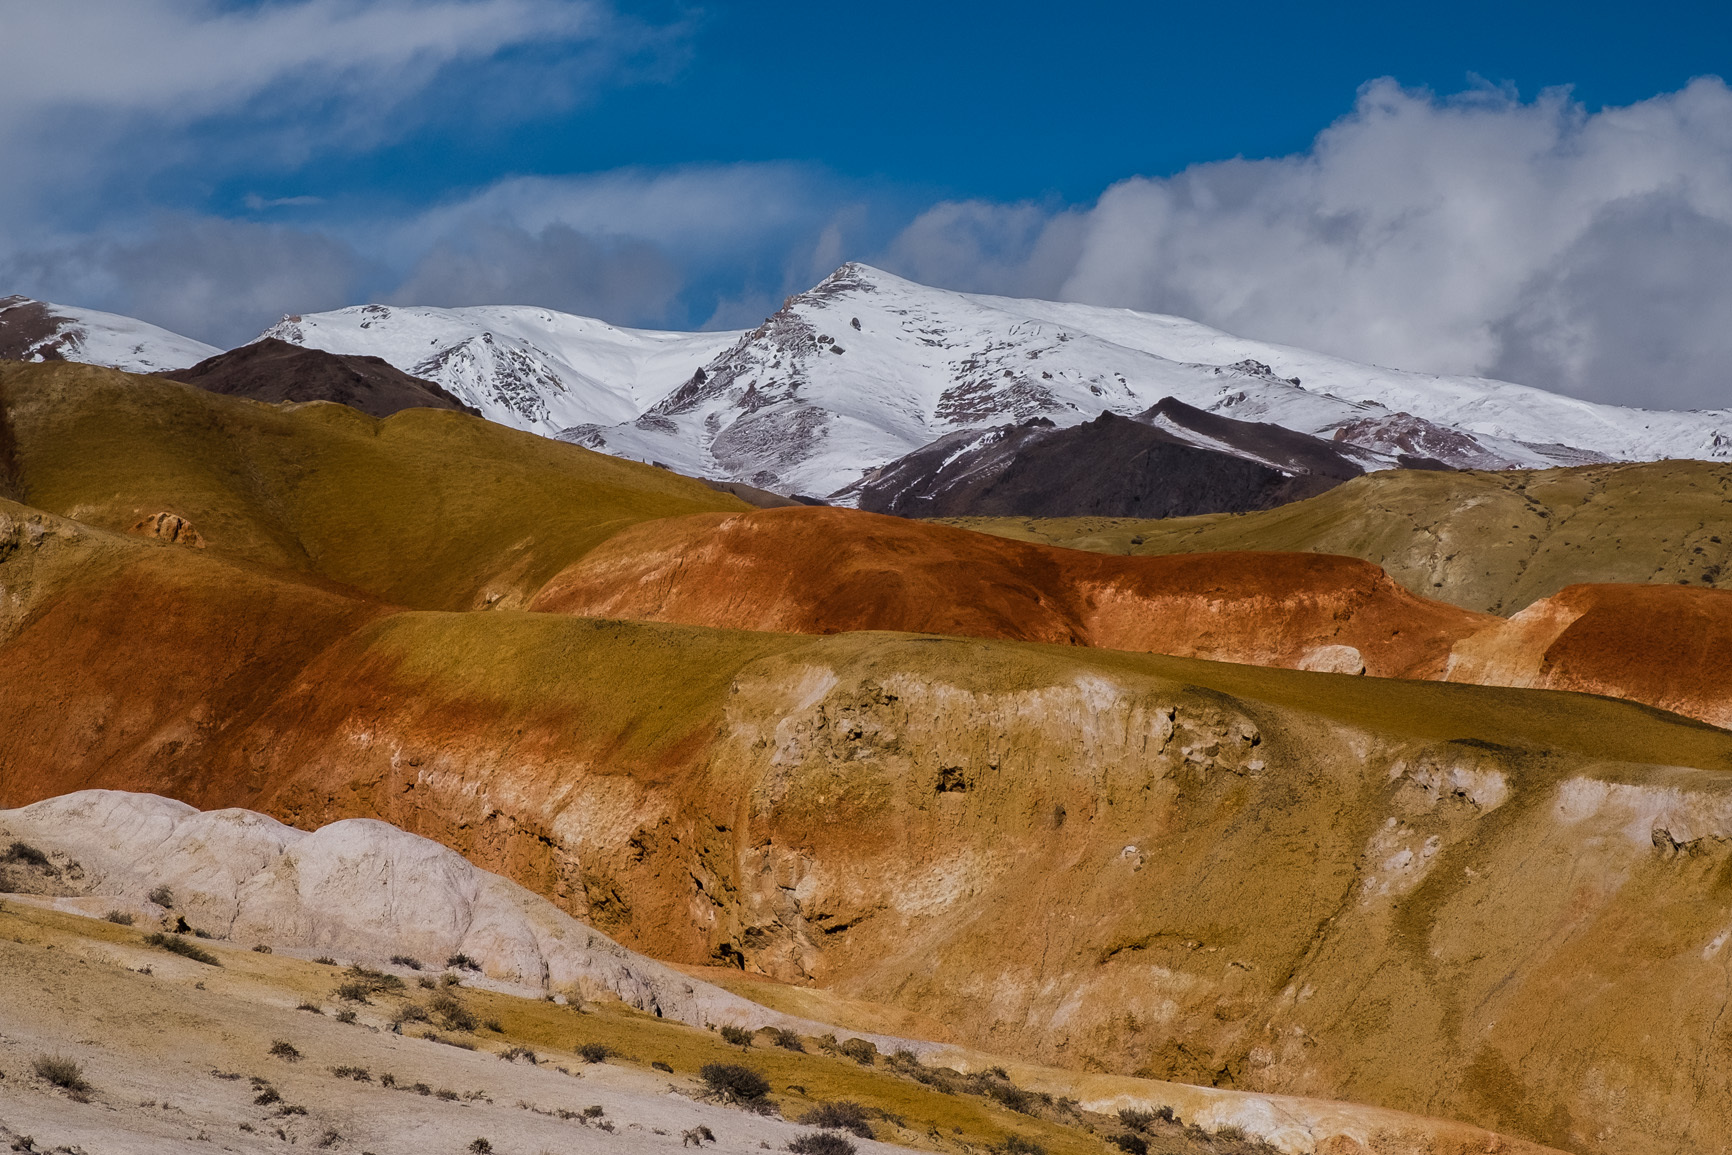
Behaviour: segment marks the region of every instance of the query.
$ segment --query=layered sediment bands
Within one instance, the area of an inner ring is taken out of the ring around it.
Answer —
[[[201,605],[150,590],[137,567],[33,611],[0,654],[0,805],[17,805],[86,785],[162,791],[203,807],[244,804],[308,830],[344,817],[378,817],[437,840],[541,893],[635,949],[679,962],[726,962],[941,1018],[966,1042],[1069,1066],[1357,1101],[1469,1121],[1579,1152],[1732,1150],[1732,1038],[1721,1018],[1732,929],[1732,735],[1627,703],[1576,695],[1314,674],[1073,647],[861,633],[819,638],[526,614],[389,613],[333,595],[248,591],[206,628]],[[184,568],[218,564],[203,553],[140,543],[135,548]]]
[[[1430,677],[1441,673],[1451,642],[1490,623],[1490,617],[1412,596],[1367,562],[1320,554],[1229,553],[1128,559],[1033,545],[857,511],[801,508],[665,519],[626,530],[556,575],[529,604],[535,610],[734,628],[819,634],[878,629],[1061,643],[1379,676]]]
[[[1635,700],[1724,727],[1732,727],[1732,592],[1659,585],[1572,585],[1552,597],[1536,602],[1506,621],[1495,622],[1455,645],[1448,666],[1448,680],[1596,693]]]

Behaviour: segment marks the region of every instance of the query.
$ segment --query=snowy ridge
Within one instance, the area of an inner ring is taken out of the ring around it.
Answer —
[[[1184,319],[1088,306],[962,294],[924,287],[866,266],[850,263],[784,307],[635,421],[567,435],[591,447],[787,492],[833,494],[875,468],[949,433],[1043,416],[1064,427],[1109,412],[1136,415],[1167,395],[1213,414],[1273,424],[1356,447],[1366,468],[1388,467],[1403,452],[1464,468],[1548,467],[1609,460],[1732,456],[1732,414],[1722,411],[1675,413],[1608,407],[1494,380],[1401,372],[1236,337]]]
[[[61,360],[98,365],[141,374],[186,368],[223,350],[126,316],[12,296],[0,299],[0,357],[28,361]]]
[[[576,426],[612,424],[633,419],[739,337],[739,333],[675,333],[621,328],[597,320],[529,306],[492,306],[450,309],[369,304],[324,313],[287,317],[261,335],[333,353],[378,356],[411,375],[433,381],[495,422],[551,436]]]

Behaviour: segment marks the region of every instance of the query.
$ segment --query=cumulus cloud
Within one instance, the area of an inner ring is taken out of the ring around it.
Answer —
[[[1046,293],[1073,300],[1185,315],[1234,332],[1384,364],[1443,372],[1498,375],[1601,400],[1676,406],[1732,404],[1727,373],[1732,294],[1732,92],[1718,79],[1701,79],[1678,91],[1636,105],[1589,113],[1559,90],[1524,104],[1506,91],[1477,91],[1445,100],[1383,80],[1366,85],[1353,112],[1323,132],[1306,155],[1203,164],[1170,178],[1126,180],[1108,189],[1091,209],[1034,217],[1029,206],[941,205],[920,216],[887,251],[887,259],[909,273],[991,291]]]

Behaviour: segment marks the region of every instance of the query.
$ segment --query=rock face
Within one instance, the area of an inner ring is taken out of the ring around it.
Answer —
[[[1034,546],[853,511],[805,508],[663,520],[625,531],[554,577],[530,603],[530,609],[728,628],[822,634],[854,630],[893,630],[1086,645],[1301,669],[1319,647],[1353,648],[1358,671],[1399,678],[1440,675],[1450,642],[1489,623],[1490,618],[1411,596],[1366,562],[1312,554],[1227,554],[1121,558]]]
[[[465,404],[437,384],[400,371],[379,357],[333,354],[268,337],[202,361],[186,369],[164,372],[163,376],[221,394],[274,403],[321,401],[339,402],[381,419],[407,408],[429,408],[459,410],[479,416],[479,410]]]
[[[443,846],[376,820],[344,819],[308,833],[252,811],[231,809],[203,812],[168,797],[91,789],[0,812],[0,833],[75,864],[84,901],[64,904],[95,913],[118,906],[164,913],[150,896],[164,886],[172,893],[173,915],[217,939],[386,963],[395,954],[438,962],[460,953],[477,962],[486,977],[514,986],[590,999],[607,995],[654,1014],[697,1025],[786,1026],[809,1030],[818,1024],[781,1015],[627,950],[515,883],[481,870]],[[874,1043],[905,1045],[905,1041],[874,1036]]]
[[[837,501],[870,511],[912,517],[1012,516],[1095,516],[1159,518],[1265,509],[1320,493],[1363,470],[1338,454],[1327,472],[1292,472],[1217,444],[1199,444],[1157,426],[1108,413],[1081,425],[1062,429],[1039,417],[1019,425],[954,433],[870,473],[864,481],[837,494]]]
[[[1639,701],[1726,728],[1732,726],[1732,591],[1661,585],[1600,584],[1571,586],[1455,643],[1448,663],[1447,680],[1597,693]]]

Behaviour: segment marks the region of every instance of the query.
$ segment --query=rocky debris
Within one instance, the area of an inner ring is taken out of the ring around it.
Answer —
[[[189,521],[179,515],[169,512],[160,512],[140,520],[127,531],[132,534],[149,538],[169,544],[179,544],[201,549],[205,547],[205,540]]]

